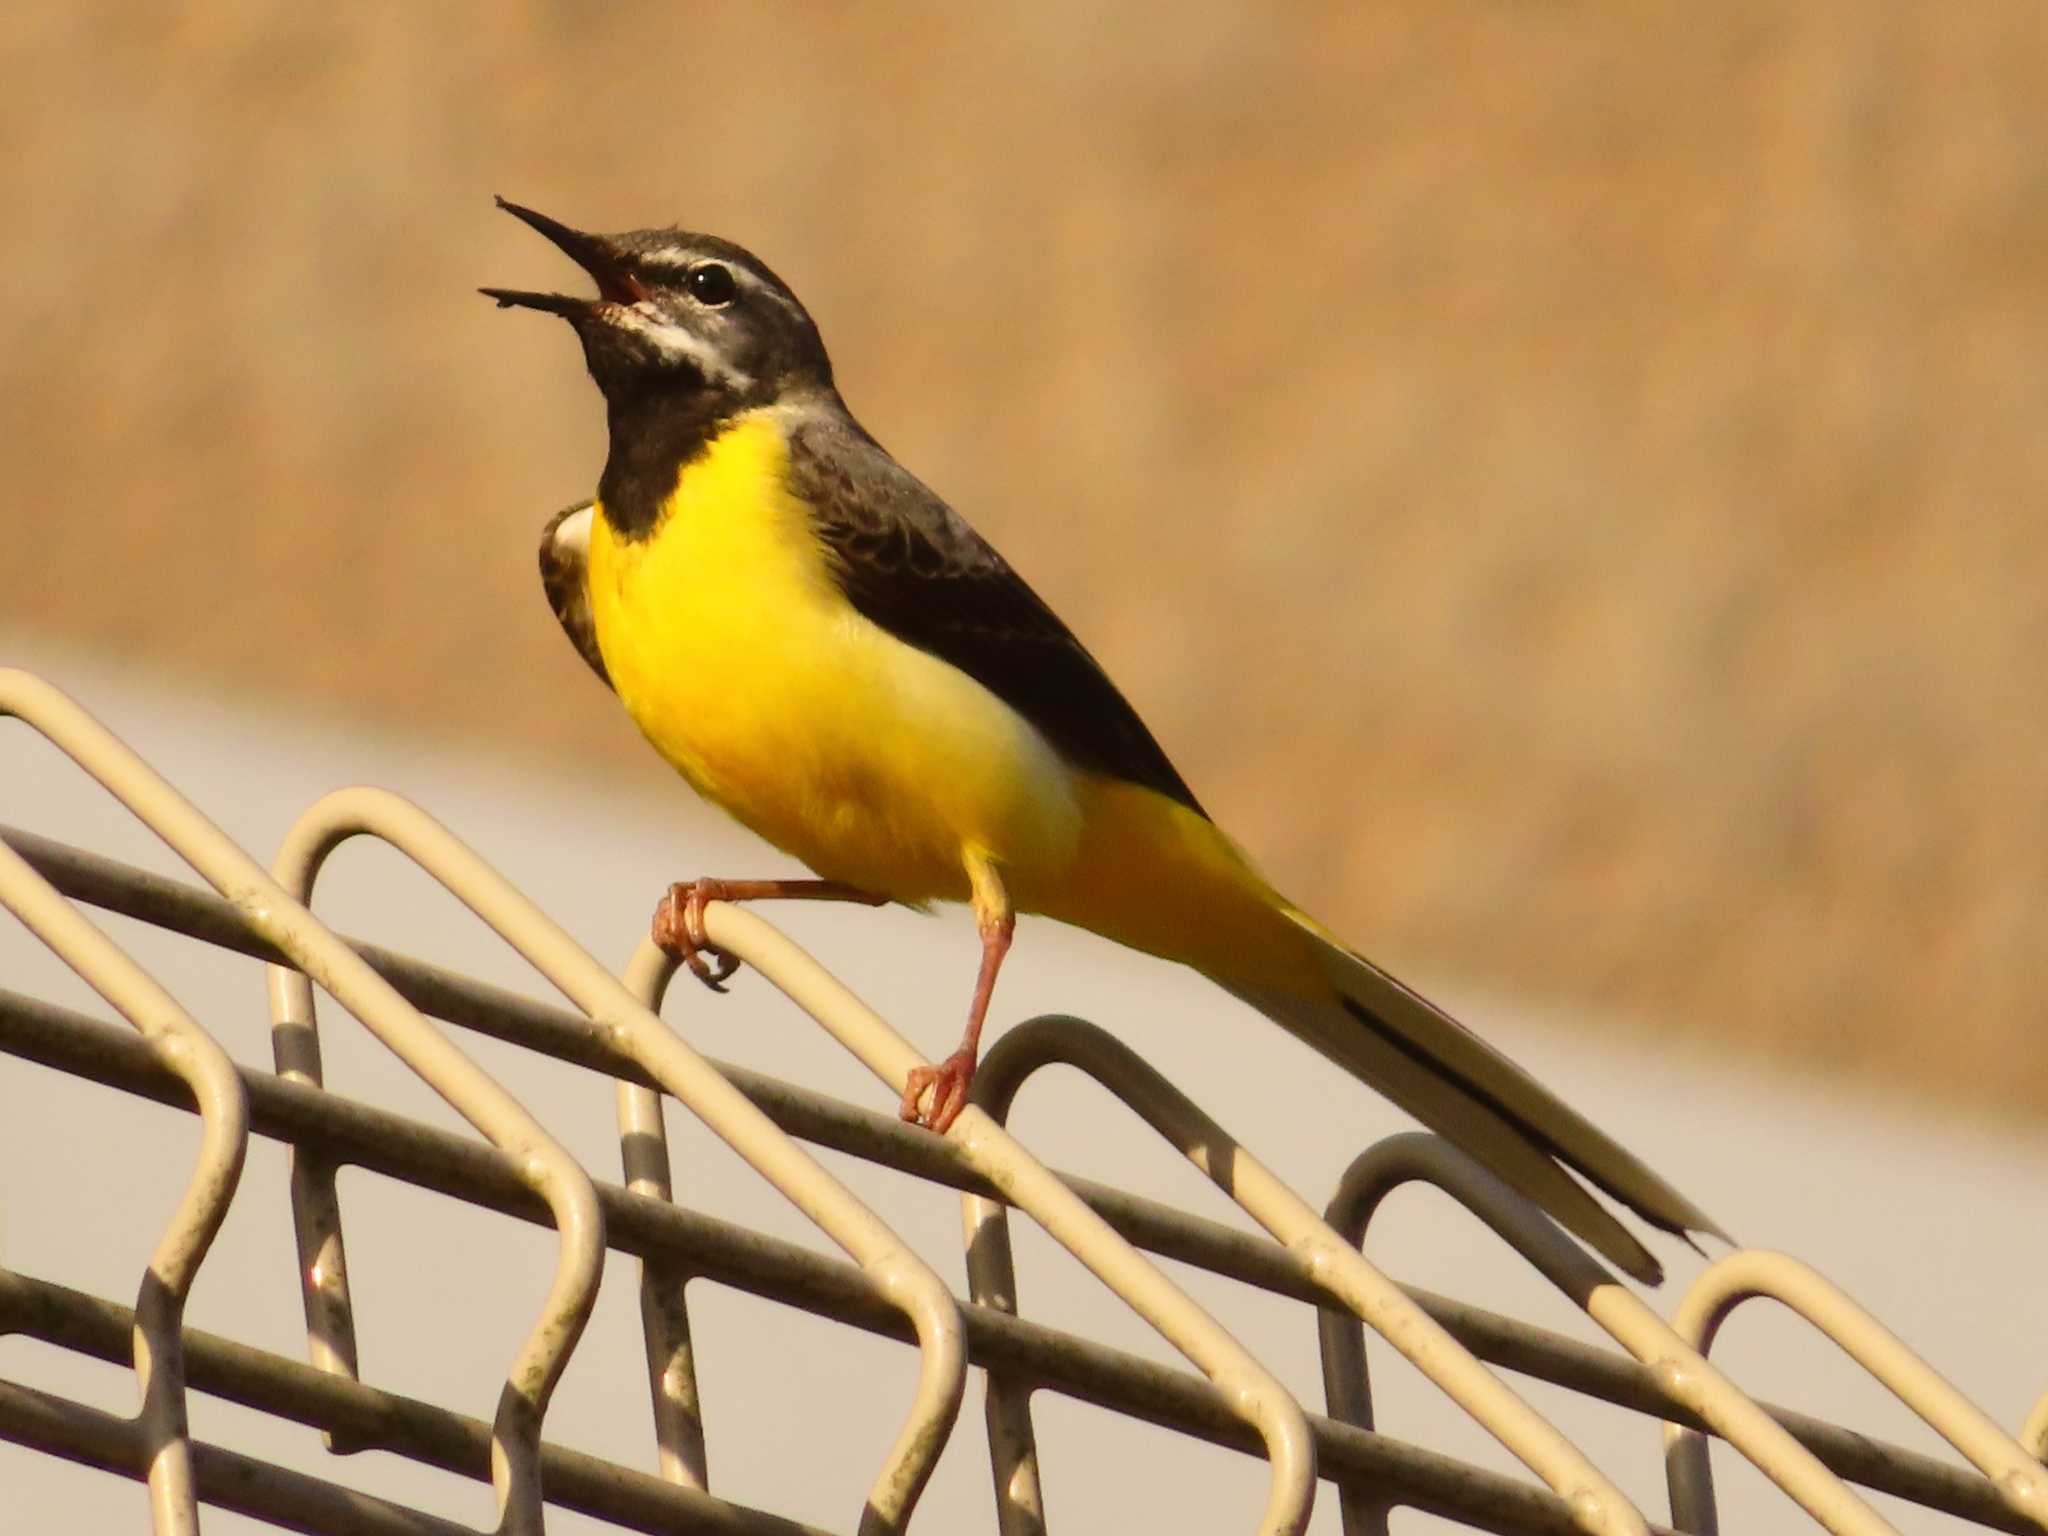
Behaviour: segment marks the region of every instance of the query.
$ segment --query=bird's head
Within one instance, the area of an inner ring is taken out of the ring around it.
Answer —
[[[797,390],[830,388],[831,368],[814,322],[785,284],[751,253],[725,240],[676,228],[644,230],[612,235],[587,234],[499,197],[498,205],[545,236],[580,265],[597,284],[595,299],[497,288],[480,290],[503,307],[528,307],[566,318],[581,339],[590,373],[610,402],[620,404],[645,395],[684,394],[715,415],[769,403]]]

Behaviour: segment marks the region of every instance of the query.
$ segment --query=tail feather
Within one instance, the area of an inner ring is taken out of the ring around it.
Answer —
[[[1403,984],[1339,944],[1304,915],[1289,913],[1314,942],[1316,957],[1333,992],[1320,997],[1224,981],[1228,989],[1453,1141],[1627,1273],[1652,1285],[1662,1278],[1661,1266],[1637,1239],[1568,1172],[1568,1167],[1660,1229],[1682,1236],[1694,1231],[1726,1237],[1699,1208],[1494,1048]]]

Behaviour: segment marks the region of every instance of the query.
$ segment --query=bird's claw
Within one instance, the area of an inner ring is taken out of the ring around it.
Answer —
[[[727,992],[726,982],[741,968],[739,960],[711,944],[704,926],[704,908],[709,901],[728,899],[722,883],[711,878],[672,884],[656,909],[650,934],[655,945],[675,958],[712,992]],[[715,960],[716,966],[706,962],[707,954]]]
[[[900,1118],[942,1135],[948,1130],[966,1105],[976,1066],[975,1054],[962,1048],[935,1066],[920,1066],[912,1070],[907,1079],[899,1110]],[[931,1107],[928,1114],[921,1109],[920,1102],[928,1088],[932,1092]]]

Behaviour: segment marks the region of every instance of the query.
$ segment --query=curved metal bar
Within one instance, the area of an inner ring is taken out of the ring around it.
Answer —
[[[1263,1536],[1294,1536],[1305,1528],[1316,1487],[1314,1444],[1302,1408],[1258,1361],[981,1108],[970,1101],[947,1135],[968,1163],[1010,1202],[1023,1210],[1210,1378],[1239,1418],[1255,1428],[1265,1444],[1271,1468],[1269,1496],[1259,1529]],[[785,935],[741,907],[715,902],[705,909],[705,932],[714,945],[753,967],[825,1028],[899,1096],[912,1069],[929,1064],[897,1032]]]
[[[2048,1394],[2044,1394],[2034,1405],[2024,1424],[2019,1439],[2024,1448],[2038,1460],[2048,1460]]]
[[[523,1181],[547,1203],[560,1236],[555,1273],[539,1318],[514,1357],[494,1418],[492,1466],[501,1530],[523,1534],[543,1529],[540,1442],[547,1405],[593,1307],[604,1256],[603,1219],[589,1175],[522,1104],[390,989],[349,992],[311,966],[298,970],[272,965],[269,978],[274,1035],[302,1042],[294,1056],[301,1068],[318,1062],[312,979],[316,975],[373,1034],[520,1168]],[[341,1302],[331,1317],[348,1318],[345,1279],[339,1267],[322,1268],[341,1254],[338,1205],[332,1201],[332,1164],[325,1166],[324,1197],[306,1208],[294,1202],[294,1227],[300,1236],[309,1321],[316,1313],[315,1290]],[[330,796],[308,809],[288,833],[274,865],[278,882],[298,903],[308,903],[319,872],[331,851],[358,829],[320,814]],[[355,1356],[352,1329],[347,1340],[347,1357]],[[336,1223],[329,1232],[320,1229],[328,1216]],[[288,1052],[279,1045],[280,1066]]]
[[[296,1424],[331,1430],[346,1425],[351,1438],[463,1479],[489,1481],[491,1425],[416,1399],[389,1393],[203,1330],[187,1329],[184,1339],[192,1389]],[[550,1506],[582,1514],[605,1527],[665,1536],[826,1536],[822,1530],[763,1511],[718,1500],[591,1454],[544,1442],[545,1481]],[[132,1310],[84,1293],[0,1268],[0,1333],[17,1331],[87,1357],[119,1360],[134,1322]],[[359,1536],[364,1527],[350,1518],[301,1525],[272,1514],[263,1516],[295,1530],[334,1531]],[[42,1402],[52,1420],[69,1420],[88,1410],[63,1398],[13,1388]],[[246,1496],[271,1477],[296,1477],[281,1467],[252,1462],[252,1475],[231,1490]],[[223,1503],[222,1490],[209,1489],[202,1459],[198,1468],[201,1501]],[[117,1469],[138,1477],[140,1464],[132,1459]],[[434,1529],[475,1534],[453,1523]],[[531,1213],[544,1226],[544,1207]],[[0,1403],[11,1389],[0,1381]]]
[[[540,1334],[532,1341],[502,1399],[500,1417],[509,1429],[498,1487],[501,1527],[519,1533],[541,1529],[535,1400],[544,1402],[565,1351],[572,1347],[588,1314],[604,1249],[601,1216],[591,1182],[502,1089],[475,1068],[378,975],[135,753],[61,691],[23,671],[0,669],[0,710],[21,715],[112,791],[239,911],[255,931],[319,979],[475,1124],[500,1128],[498,1144],[535,1172],[562,1226],[564,1259]]]
[[[909,1322],[860,1268],[838,1257],[600,1183],[610,1245],[630,1255],[674,1260],[713,1281],[878,1336],[913,1343]],[[320,1144],[338,1161],[546,1228],[550,1217],[505,1156],[473,1136],[452,1133],[344,1097],[284,1082],[268,1071],[241,1068],[257,1135]],[[962,1309],[973,1360],[1039,1382],[1047,1390],[1241,1454],[1264,1457],[1265,1441],[1213,1383],[1198,1374],[981,1307]],[[1319,1463],[1334,1478],[1397,1491],[1402,1504],[1489,1531],[1568,1536],[1570,1512],[1541,1486],[1314,1415],[1307,1417]],[[389,1395],[273,1356],[277,1391],[209,1371],[209,1337],[187,1330],[187,1347],[197,1388],[322,1428],[339,1428],[397,1454],[441,1465],[446,1443],[429,1420],[409,1413],[358,1412],[341,1404],[396,1403]],[[189,1112],[190,1098],[131,1031],[0,989],[0,1050]],[[79,1335],[46,1307],[15,1307],[0,1273],[0,1331],[22,1331],[69,1348],[80,1348]],[[1998,1530],[2010,1514],[1988,1493],[1966,1511]],[[550,1463],[550,1500],[580,1509],[573,1487],[560,1486]],[[487,1435],[477,1436],[476,1474],[488,1475]],[[668,1484],[658,1486],[678,1499],[704,1497]]]
[[[1043,1488],[1030,1403],[1035,1381],[990,1368],[985,1381],[984,1413],[1000,1536],[1047,1536]],[[1007,1210],[1000,1201],[962,1192],[962,1234],[971,1301],[1012,1317],[1020,1316]]]
[[[1085,1073],[1130,1108],[1303,1263],[1320,1287],[1371,1326],[1567,1503],[1579,1528],[1596,1536],[1642,1536],[1648,1523],[1626,1496],[1554,1427],[1513,1393],[1211,1117],[1126,1044],[1090,1021],[1049,1015],[1014,1026],[991,1049],[976,1075],[976,1098],[993,1118],[1003,1122],[1027,1078],[1045,1066],[1064,1063]],[[980,1265],[970,1248],[970,1272],[981,1268],[1014,1311],[1014,1276],[1007,1271],[1007,1244],[985,1246]],[[1012,1384],[990,1377],[991,1418],[998,1398],[1028,1425],[1028,1408]],[[1003,1219],[999,1206],[969,1194],[970,1229]]]
[[[183,1313],[190,1286],[216,1235],[238,1185],[249,1136],[248,1105],[241,1081],[225,1051],[149,975],[4,844],[0,844],[0,902],[138,1030],[159,1060],[188,1085],[201,1117],[200,1148],[187,1186],[147,1265],[136,1305],[131,1351],[142,1402],[136,1423],[144,1451],[154,1530],[158,1536],[189,1536],[199,1530],[181,1336]]]
[[[647,1392],[653,1406],[653,1443],[663,1478],[691,1489],[710,1489],[712,1476],[705,1458],[705,1402],[696,1388],[696,1351],[690,1342],[689,1271],[676,1264],[641,1259],[641,1331],[647,1340]],[[674,1200],[668,1151],[668,1128],[662,1119],[662,1095],[621,1078],[613,1089],[618,1107],[618,1148],[629,1190],[656,1200]],[[662,998],[676,972],[675,960],[651,944],[640,944],[626,973],[627,989],[651,1015],[662,1013]]]
[[[427,813],[395,794],[369,787],[336,791],[307,808],[288,837],[278,867],[307,889],[326,854],[349,836],[372,835],[403,852],[487,924],[590,1017],[595,1031],[628,1055],[752,1165],[865,1269],[908,1317],[920,1343],[920,1375],[912,1409],[869,1493],[862,1532],[903,1530],[950,1434],[965,1387],[966,1352],[958,1304],[943,1282],[874,1214],[737,1090],[520,891]],[[314,1028],[308,978],[274,977],[292,1023]],[[643,974],[660,961],[637,956],[632,969]]]
[[[1784,1304],[1839,1346],[1987,1476],[2009,1508],[2038,1527],[2048,1530],[2048,1473],[2019,1441],[2008,1435],[1861,1306],[1803,1261],[1775,1251],[1746,1250],[1723,1257],[1699,1276],[1680,1303],[1672,1322],[1676,1332],[1705,1355],[1723,1324],[1739,1304],[1764,1296]],[[1698,1431],[1667,1422],[1664,1432],[1667,1471],[1675,1523],[1686,1531],[1713,1531],[1718,1524],[1704,1435]]]
[[[154,1530],[158,1536],[195,1536],[199,1528],[192,1442],[189,1431],[181,1331],[185,1302],[238,1186],[250,1132],[246,1092],[229,1055],[164,989],[11,848],[0,843],[0,901],[66,964],[136,1028],[157,1058],[187,1085],[201,1118],[200,1147],[184,1194],[151,1255],[138,1294],[131,1352],[142,1400],[136,1424],[144,1451]],[[61,691],[18,669],[0,669],[0,714],[12,715],[48,739],[196,868],[194,845],[233,846],[130,750]]]
[[[352,938],[349,944],[416,1006],[435,1017],[576,1066],[651,1086],[651,1075],[591,1030],[584,1016]],[[1670,1402],[1648,1369],[1629,1356],[1416,1287],[1403,1287],[1455,1337],[1483,1361],[1632,1411],[1686,1420],[1689,1411]],[[13,827],[0,825],[0,837],[71,899],[258,959],[277,959],[277,950],[248,927],[235,908],[207,891]],[[951,1143],[882,1113],[813,1092],[743,1066],[714,1060],[712,1064],[779,1125],[802,1140],[959,1190],[994,1193]],[[1314,1305],[1320,1295],[1301,1262],[1269,1239],[1065,1172],[1059,1176],[1109,1224],[1143,1250]],[[2029,1531],[1975,1470],[1767,1402],[1765,1409],[1837,1474],[1864,1486],[1995,1530]],[[0,1048],[103,1082],[115,1057],[140,1071],[112,1040],[148,1056],[146,1043],[0,989]],[[1389,1444],[1312,1415],[1322,1465],[1347,1487],[1345,1447]],[[729,1285],[740,1275],[667,1248],[650,1250],[615,1235],[613,1246],[639,1257],[657,1256]],[[997,1327],[1035,1334],[1034,1325],[998,1317],[988,1309],[967,1310],[970,1346]],[[244,1077],[261,1132],[263,1091],[297,1089],[268,1072]],[[122,1084],[172,1104],[176,1091],[144,1073]],[[1065,1392],[1056,1379],[1035,1366],[1039,1381]],[[69,1022],[31,1027],[43,1015]],[[292,1138],[325,1148],[325,1137]]]
[[[1350,1312],[1324,1307],[1317,1311],[1319,1355],[1324,1383],[1326,1409],[1332,1419],[1370,1431],[1376,1427],[1371,1393],[1369,1368],[1361,1319]],[[1347,1485],[1340,1488],[1340,1516],[1344,1536],[1389,1536],[1388,1518],[1394,1503],[1361,1486]],[[1338,1220],[1326,1213],[1326,1221],[1332,1231],[1341,1231]]]
[[[687,1303],[688,1269],[649,1258],[640,1262],[639,1302],[646,1350],[651,1405],[660,1473],[666,1480],[701,1491],[709,1488],[702,1410]],[[614,1085],[624,1181],[631,1191],[670,1203],[673,1199],[671,1158],[659,1092],[619,1078]],[[652,944],[638,947],[623,979],[630,994],[651,1012],[658,1014],[675,963]]]
[[[1436,1135],[1414,1131],[1385,1139],[1359,1156],[1347,1169],[1327,1213],[1331,1226],[1359,1242],[1383,1198],[1401,1184],[1417,1179],[1437,1186],[1481,1219],[1621,1345],[1649,1368],[1667,1396],[1702,1419],[1835,1536],[1897,1536],[1892,1528],[1759,1405],[1743,1393],[1657,1315],[1563,1233],[1546,1215],[1461,1151]]]
[[[288,1155],[288,1186],[309,1360],[316,1368],[352,1381],[360,1380],[359,1357],[337,1186],[337,1165],[317,1148],[293,1145]],[[266,967],[266,992],[270,1010],[273,1060],[279,1078],[311,1088],[324,1089],[324,1073],[310,984],[294,967],[272,964]],[[349,1454],[366,1447],[328,1431],[322,1438],[331,1454]],[[310,901],[310,888],[294,891],[301,901]],[[280,880],[289,885],[292,881],[281,871]]]

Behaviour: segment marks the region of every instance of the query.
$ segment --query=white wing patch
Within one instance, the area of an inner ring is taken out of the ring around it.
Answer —
[[[594,503],[584,502],[561,510],[545,526],[538,555],[543,587],[558,622],[583,659],[609,688],[611,680],[598,646],[589,599],[587,571]]]
[[[594,503],[583,503],[564,510],[548,524],[548,537],[554,548],[557,558],[572,561],[579,566],[587,566],[592,524],[595,513]]]

